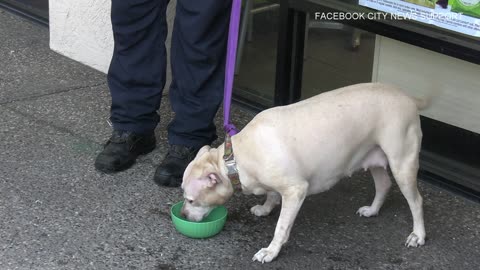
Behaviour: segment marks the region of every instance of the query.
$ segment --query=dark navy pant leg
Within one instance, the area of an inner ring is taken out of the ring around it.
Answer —
[[[216,130],[213,120],[223,98],[223,92],[226,49],[231,4],[231,0],[178,0],[174,28],[172,36],[171,59],[173,80],[169,94],[173,111],[175,115],[168,128],[168,137],[169,143],[193,147],[197,147],[209,144],[216,139]]]
[[[107,77],[112,99],[111,118],[115,130],[133,131],[139,133],[148,133],[153,131],[159,121],[157,111],[160,105],[162,93],[165,84],[166,70],[166,55],[165,42],[167,34],[166,11],[168,0],[112,0],[111,18],[114,37],[114,51]]]

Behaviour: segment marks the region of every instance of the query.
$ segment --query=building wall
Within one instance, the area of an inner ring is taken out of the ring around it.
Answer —
[[[107,72],[112,55],[113,47],[113,39],[110,18],[110,10],[111,0],[83,0],[79,1],[65,0],[49,0],[50,26],[50,48],[58,53],[82,63],[105,73]],[[171,30],[175,13],[176,0],[171,0],[167,12],[167,21],[169,25],[169,35],[166,42],[168,54],[169,53]],[[170,82],[170,74],[168,74],[167,86]],[[170,73],[170,69],[168,68],[168,73]]]
[[[373,75],[372,81],[388,82],[399,86],[413,96],[422,97],[433,91],[436,95],[431,107],[420,113],[423,115],[433,119],[475,132],[480,134],[480,81],[478,77],[480,73],[480,65],[475,64],[441,54],[381,36],[377,36]]]

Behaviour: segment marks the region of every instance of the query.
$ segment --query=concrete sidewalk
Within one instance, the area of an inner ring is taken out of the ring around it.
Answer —
[[[279,211],[264,219],[249,214],[249,208],[263,199],[237,194],[228,204],[229,218],[223,231],[216,237],[205,240],[192,240],[176,233],[170,221],[169,206],[182,198],[181,189],[158,188],[152,181],[154,169],[166,152],[166,126],[172,116],[166,97],[160,111],[162,119],[157,131],[160,146],[151,154],[141,158],[131,170],[113,175],[105,175],[94,171],[93,160],[112,131],[107,124],[110,98],[103,74],[51,52],[48,47],[48,29],[30,23],[0,10],[0,269],[473,269],[480,269],[480,205],[420,181],[420,189],[424,199],[426,227],[428,237],[426,245],[420,248],[405,248],[403,244],[412,227],[412,219],[406,202],[395,185],[379,217],[362,219],[354,214],[357,209],[370,203],[374,194],[373,180],[367,174],[359,174],[343,181],[329,192],[307,198],[297,220],[289,241],[274,262],[263,265],[251,262],[251,258],[259,249],[268,245],[272,237]],[[235,124],[240,128],[254,115],[236,107],[233,111]],[[220,127],[221,116],[217,120]]]

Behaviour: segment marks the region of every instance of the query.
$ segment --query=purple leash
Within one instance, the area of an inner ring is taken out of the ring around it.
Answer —
[[[228,135],[232,136],[238,133],[238,131],[234,125],[230,121],[230,112],[232,93],[233,84],[235,68],[236,58],[238,39],[240,16],[241,12],[241,0],[233,0],[232,3],[231,14],[229,28],[227,51],[226,68],[225,72],[224,95],[224,127],[225,131]]]

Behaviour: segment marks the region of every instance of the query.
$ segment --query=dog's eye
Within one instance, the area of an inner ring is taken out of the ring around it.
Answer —
[[[188,200],[186,201],[190,204],[193,204],[193,200]]]

